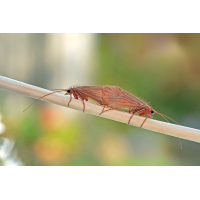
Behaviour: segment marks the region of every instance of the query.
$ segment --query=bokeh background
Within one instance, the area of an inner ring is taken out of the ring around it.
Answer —
[[[182,125],[200,129],[200,34],[0,34],[0,75],[4,76],[47,89],[64,88],[75,85],[116,85],[131,93],[135,94],[148,102],[156,110],[170,117]],[[200,144],[193,142],[182,140],[183,149],[180,148],[179,139],[124,124],[44,102],[38,102],[25,112],[22,111],[33,102],[31,98],[0,89],[0,165],[148,165],[200,165]],[[163,120],[159,115],[154,115],[154,119]]]

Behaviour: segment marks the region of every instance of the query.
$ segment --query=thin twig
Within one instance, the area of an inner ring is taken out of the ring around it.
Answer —
[[[142,128],[153,131],[176,137],[193,141],[200,143],[200,130],[195,129],[164,122],[151,119],[149,119],[143,124]],[[33,98],[38,98],[46,94],[51,92],[51,91],[21,82],[8,78],[0,76],[0,88],[10,91],[16,92],[25,95],[29,96]],[[109,111],[99,115],[102,111],[102,107],[85,101],[85,112],[91,114],[110,119],[124,123],[128,123],[131,114],[125,112],[114,110]],[[69,97],[58,93],[53,94],[48,96],[40,100],[49,102],[63,106],[68,107],[68,103],[70,99]],[[83,104],[81,100],[72,99],[69,108],[70,108],[82,111],[83,109]],[[140,127],[145,118],[135,115],[131,120],[130,124],[135,126]]]

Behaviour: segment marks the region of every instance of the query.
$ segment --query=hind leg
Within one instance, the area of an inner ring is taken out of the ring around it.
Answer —
[[[104,107],[102,111],[99,115],[103,114],[105,112],[111,110],[115,110],[112,108],[105,110],[104,111],[105,107]]]
[[[101,115],[103,113],[106,106],[104,106],[101,113],[98,115]]]

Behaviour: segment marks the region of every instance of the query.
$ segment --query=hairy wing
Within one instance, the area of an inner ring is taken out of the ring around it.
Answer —
[[[89,98],[97,102],[102,105],[103,105],[102,98],[103,87],[101,86],[82,86],[74,88],[78,94],[84,98],[84,99],[88,100],[88,98]]]
[[[86,100],[89,98],[97,102],[102,105],[105,105],[111,108],[116,109],[126,109],[137,110],[141,108],[146,106],[147,104],[143,101],[137,97],[121,89],[120,87],[116,86],[82,86],[78,87],[74,87],[73,89],[75,89],[78,95]]]
[[[122,99],[131,105],[131,104],[141,106],[142,107],[147,105],[146,102],[143,101],[137,97],[125,91],[122,91],[121,96]]]
[[[104,86],[103,93],[103,100],[107,106],[112,108],[116,108],[116,106],[114,105],[116,102],[117,97],[120,96],[122,89],[116,86]]]
[[[106,106],[117,109],[133,109],[133,108],[137,109],[143,107],[147,104],[138,98],[125,91],[124,91],[120,88],[116,86],[106,86],[105,85],[103,94],[104,98],[103,97],[104,102],[108,105]]]

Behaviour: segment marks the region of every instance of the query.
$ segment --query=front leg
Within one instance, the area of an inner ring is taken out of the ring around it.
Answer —
[[[69,105],[72,99],[72,95],[70,95],[70,99],[68,103],[68,108],[69,106]]]

